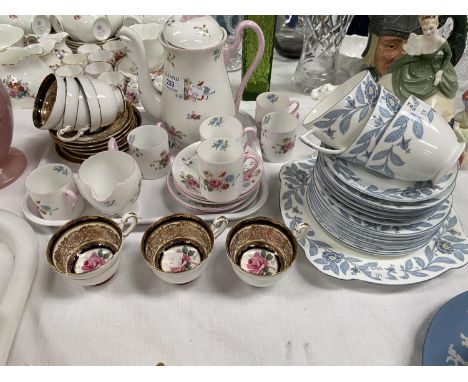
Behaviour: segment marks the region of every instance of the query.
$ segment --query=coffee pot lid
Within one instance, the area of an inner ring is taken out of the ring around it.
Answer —
[[[212,16],[171,16],[164,25],[163,34],[164,39],[170,44],[176,47],[184,49],[193,50],[214,47],[222,41],[223,37],[223,30]]]

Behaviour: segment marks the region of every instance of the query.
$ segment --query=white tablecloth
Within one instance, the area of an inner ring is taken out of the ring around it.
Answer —
[[[159,362],[172,365],[420,365],[423,340],[431,318],[444,302],[468,288],[468,267],[450,271],[433,280],[415,285],[398,287],[378,286],[357,281],[342,281],[326,276],[315,269],[301,253],[294,267],[280,283],[270,289],[257,289],[245,284],[235,276],[224,252],[225,233],[217,239],[214,257],[203,275],[192,283],[180,286],[166,284],[157,278],[145,264],[139,252],[139,245],[145,226],[131,234],[124,245],[124,254],[119,272],[108,282],[100,286],[84,288],[76,286],[49,268],[44,253],[52,229],[33,225],[40,243],[39,268],[9,358],[10,365],[154,365]],[[36,167],[49,140],[48,134],[33,128],[30,111],[15,111],[15,129],[13,145],[26,152],[29,166],[19,181],[0,191],[0,207],[21,215],[21,202],[25,192],[24,181],[28,173]],[[309,98],[291,93],[288,83],[297,62],[275,58],[271,89],[289,92],[302,102],[301,119],[314,104]],[[280,218],[278,171],[282,165],[266,163],[266,170],[270,192],[267,204],[257,213]],[[460,171],[454,204],[464,226],[468,228],[468,171]],[[308,152],[300,143],[296,151],[297,157],[306,157]],[[253,102],[243,102],[241,108],[252,113],[255,107]],[[234,88],[239,82],[239,73],[231,75]]]

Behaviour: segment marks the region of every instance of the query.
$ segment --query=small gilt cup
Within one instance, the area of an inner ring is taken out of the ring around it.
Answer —
[[[60,228],[50,239],[46,252],[47,260],[52,269],[80,285],[87,286],[100,284],[111,278],[119,268],[121,257],[121,248],[124,240],[137,224],[137,217],[135,213],[129,213],[123,216],[119,224],[108,218],[100,216],[84,216],[71,221]]]
[[[224,216],[217,217],[211,226],[197,216],[190,214],[174,214],[161,219],[151,225],[143,236],[141,243],[141,252],[146,263],[157,276],[164,281],[173,284],[184,284],[194,280],[203,272],[207,265],[213,251],[214,241],[226,228],[228,221]]]
[[[225,244],[227,256],[236,275],[247,284],[257,287],[266,287],[271,286],[278,282],[291,267],[297,256],[297,241],[302,239],[309,232],[309,227],[305,222],[298,226],[296,230],[292,231],[283,224],[275,219],[259,216],[244,219],[234,226],[228,233]]]

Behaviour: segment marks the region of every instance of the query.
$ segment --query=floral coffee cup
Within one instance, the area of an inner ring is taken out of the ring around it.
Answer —
[[[234,117],[225,115],[215,115],[202,122],[199,129],[200,133],[200,137],[202,141],[211,138],[223,137],[232,138],[244,145],[244,150],[247,146],[251,146],[257,135],[257,129],[254,127],[248,127],[244,128],[239,120]]]
[[[210,201],[220,203],[224,203],[236,200],[242,194],[243,180],[246,173],[244,171],[244,164],[246,160],[250,159],[254,161],[253,166],[248,170],[251,174],[258,166],[258,158],[254,155],[245,153],[242,145],[237,141],[231,138],[211,138],[202,142],[197,148],[198,156],[198,171],[200,190],[203,197]]]
[[[299,123],[296,117],[286,112],[272,112],[264,116],[261,128],[260,145],[262,153],[265,159],[271,162],[286,162],[292,158],[297,136],[297,130]]]
[[[127,140],[129,144],[129,150],[132,156],[138,164],[142,173],[144,179],[158,179],[166,176],[170,168],[171,157],[169,151],[168,134],[164,129],[158,126],[150,125],[143,125],[133,130],[128,136]]]
[[[84,202],[79,192],[71,169],[63,164],[53,163],[38,168],[31,172],[27,178],[25,184],[26,188],[38,211],[42,218],[46,220],[68,220],[77,218],[83,210],[84,206]]]
[[[297,118],[299,117],[298,111],[299,105],[299,101],[295,100],[290,100],[288,96],[282,93],[276,92],[265,92],[256,97],[256,101],[255,120],[259,127],[261,123],[264,116],[269,113],[275,111],[288,112],[293,115]],[[294,107],[289,111],[289,107],[294,105]]]
[[[308,146],[326,154],[341,154],[353,143],[367,123],[373,112],[378,98],[379,88],[373,77],[369,71],[364,71],[357,74],[341,85],[331,93],[307,115],[303,122],[303,126],[309,131],[300,137],[301,141]],[[308,140],[308,136],[312,134],[323,143],[333,149],[328,149]]]

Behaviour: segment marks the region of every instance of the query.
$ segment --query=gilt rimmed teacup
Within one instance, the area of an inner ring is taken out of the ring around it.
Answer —
[[[38,168],[32,171],[27,178],[25,182],[25,186],[39,213],[44,220],[66,220],[73,219],[79,216],[83,210],[84,206],[84,202],[82,197],[77,188],[72,170],[69,167],[59,163],[53,163]]]
[[[262,121],[260,140],[260,145],[263,157],[270,162],[285,162],[291,159],[296,142],[297,134],[297,129],[299,125],[298,119],[294,116],[286,112],[272,112],[265,115]]]
[[[253,286],[260,287],[266,287],[271,286],[278,282],[291,267],[296,260],[298,248],[297,242],[306,236],[310,228],[308,224],[302,223],[292,231],[282,223],[275,219],[267,217],[258,216],[241,220],[229,231],[225,242],[227,256],[236,275],[243,281]]]
[[[338,155],[344,159],[352,161],[364,165],[368,160],[370,155],[373,150],[388,126],[399,110],[401,106],[399,99],[392,93],[381,86],[378,101],[368,121],[352,144],[342,153]]]
[[[133,213],[128,213],[117,223],[108,218],[100,216],[84,216],[71,221],[58,229],[49,241],[46,253],[47,260],[52,269],[78,284],[82,286],[89,286],[101,284],[111,278],[119,268],[124,238],[133,230],[137,223],[137,216]]]
[[[77,50],[78,53],[80,53],[88,55],[101,50],[102,49],[101,46],[100,46],[96,44],[82,44]]]
[[[88,62],[90,63],[103,62],[108,63],[113,66],[115,63],[114,55],[112,52],[104,50],[100,50],[100,51],[92,53],[88,55]]]
[[[169,139],[166,130],[161,127],[153,125],[142,125],[131,131],[128,135],[127,140],[129,144],[129,152],[138,164],[144,179],[158,179],[166,176],[170,168],[171,158],[169,148]]]
[[[152,224],[144,234],[141,243],[141,252],[145,262],[156,275],[164,281],[173,284],[182,284],[190,282],[197,278],[203,272],[212,256],[215,238],[219,236],[226,228],[228,221],[224,216],[217,217],[210,226],[196,215],[188,214],[174,214],[163,218]]]
[[[246,160],[250,159],[254,161],[254,165],[247,172],[253,173],[258,166],[258,159],[256,155],[246,153],[242,144],[231,138],[210,138],[200,143],[197,149],[198,159],[198,171],[200,190],[203,197],[212,202],[224,203],[236,200],[242,194],[243,180],[245,175],[244,168],[244,164]]]
[[[362,71],[351,78],[337,88],[326,97],[307,115],[303,122],[303,126],[309,131],[300,137],[301,141],[308,146],[322,152],[329,154],[340,154],[346,150],[355,140],[360,133],[372,114],[377,101],[379,92],[378,85],[369,71]],[[312,134],[331,149],[323,147],[307,139]]]
[[[84,70],[82,66],[78,65],[62,65],[55,70],[55,74],[59,76],[66,77],[72,77],[84,74]]]
[[[299,105],[299,101],[289,98],[286,94],[278,92],[266,92],[257,96],[256,101],[255,120],[258,126],[260,126],[264,116],[269,113],[275,111],[282,112],[288,112],[298,118],[299,116],[298,111]],[[291,106],[295,106],[291,110],[290,109]]]
[[[88,64],[85,68],[85,74],[94,78],[97,79],[102,73],[106,72],[110,72],[114,69],[113,68],[111,64],[107,62],[95,62]]]
[[[372,152],[365,166],[370,169],[392,178],[413,181],[426,181],[430,180],[435,183],[449,173],[456,165],[459,157],[464,150],[466,143],[458,140],[456,135],[449,124],[431,106],[414,96],[410,96],[393,119]]]
[[[214,115],[202,122],[199,129],[200,133],[200,139],[203,141],[207,139],[222,137],[234,139],[240,143],[243,144],[244,148],[251,145],[255,139],[257,134],[256,128],[252,127],[243,127],[241,122],[235,117],[224,115]]]
[[[74,54],[66,55],[63,59],[63,63],[67,65],[78,65],[84,68],[88,63],[88,57],[86,54],[82,53],[76,53]]]

